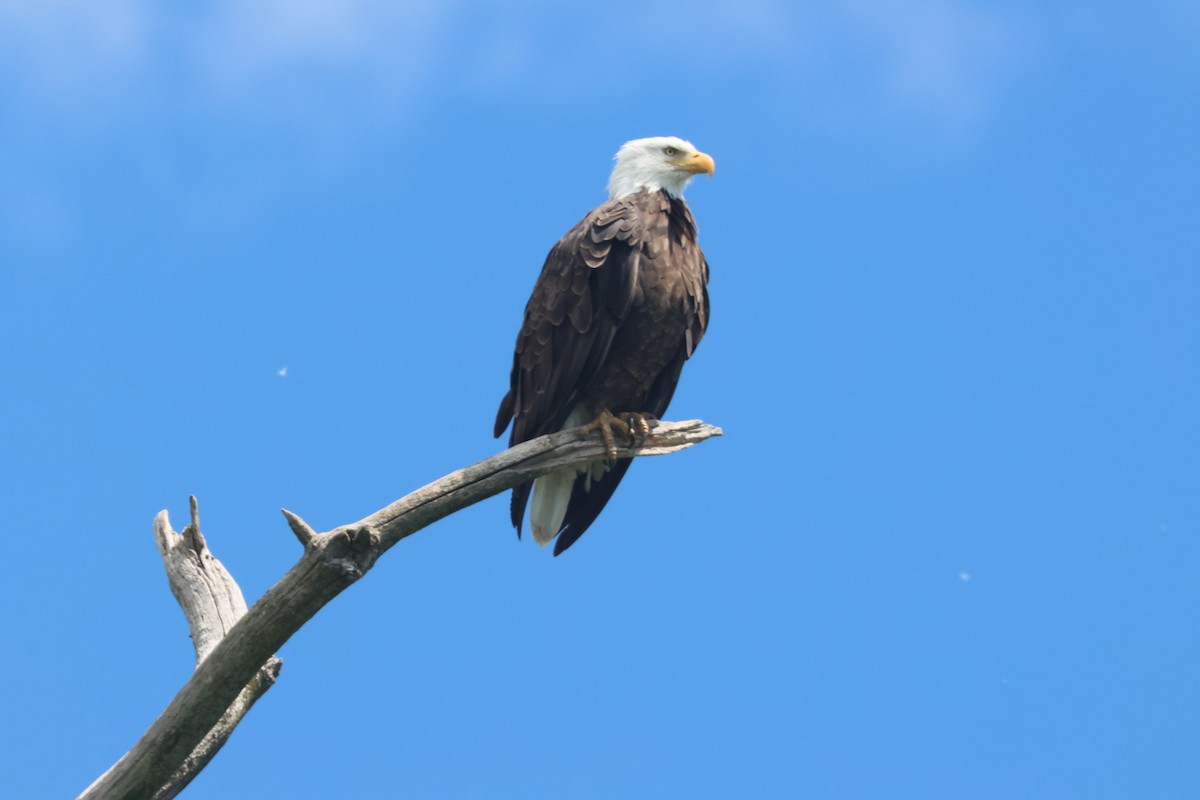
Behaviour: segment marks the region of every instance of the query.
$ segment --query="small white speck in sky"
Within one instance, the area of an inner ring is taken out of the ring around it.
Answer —
[[[970,582],[972,578],[971,573],[963,571],[958,574],[959,579],[964,582]]]
[[[288,368],[286,365],[277,370],[277,375],[282,378],[287,376],[288,372]]]

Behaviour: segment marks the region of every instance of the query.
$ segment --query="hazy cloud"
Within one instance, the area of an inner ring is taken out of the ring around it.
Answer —
[[[846,79],[870,81],[872,91],[887,101],[955,119],[978,115],[995,96],[1021,47],[1020,23],[1014,12],[962,3],[921,0],[899,6],[879,0],[851,0],[838,4],[747,0],[736,5],[710,0],[686,5],[614,6],[579,23],[578,13],[547,2],[478,3],[414,0],[399,4],[377,0],[225,0],[197,8],[165,7],[137,0],[110,0],[101,4],[62,0],[34,3],[0,0],[0,62],[10,70],[9,81],[25,85],[27,101],[56,102],[67,112],[92,99],[88,106],[105,105],[121,90],[146,93],[171,89],[201,103],[269,102],[268,111],[294,107],[308,114],[362,103],[366,112],[381,113],[453,70],[473,83],[519,89],[552,84],[565,70],[602,71],[590,65],[607,54],[602,72],[628,78],[645,65],[636,53],[663,54],[680,64],[681,76],[692,72],[757,66],[768,79],[825,76],[834,68]],[[462,75],[463,63],[477,74]]]
[[[408,91],[425,76],[444,43],[447,26],[456,3],[431,0],[408,0],[400,4],[371,0],[262,0],[251,3],[226,1],[212,6],[209,14],[189,25],[183,36],[197,71],[224,94],[252,94],[267,86],[286,86],[292,96],[311,97],[325,91],[330,77],[352,77],[366,85],[362,89],[390,96]]]
[[[426,75],[432,60],[443,46],[442,37],[456,3],[410,0],[400,5],[376,0],[260,0],[209,4],[202,8],[164,7],[136,0],[112,0],[99,4],[65,0],[30,3],[0,0],[0,62],[15,100],[36,110],[77,117],[119,112],[123,101],[170,95],[173,103],[186,107],[228,104],[249,100],[256,113],[279,111],[291,104],[308,112],[319,112],[329,104],[360,101],[370,93],[382,104],[408,94]],[[346,85],[361,89],[347,96]]]
[[[878,79],[887,99],[899,105],[934,113],[951,123],[970,122],[986,111],[1010,79],[1022,55],[1027,35],[1017,15],[970,4],[930,1],[898,4],[874,0],[854,0],[849,6],[851,17],[862,38],[879,55]]]
[[[120,111],[122,96],[182,92],[190,103],[248,103],[259,112],[295,109],[311,116],[360,104],[364,112],[385,114],[428,86],[465,78],[470,84],[524,91],[555,85],[565,72],[632,78],[646,69],[644,54],[668,56],[683,76],[720,70],[755,69],[756,79],[788,86],[833,82],[890,107],[959,124],[981,118],[1025,68],[1037,39],[1152,34],[1189,43],[1200,24],[1200,12],[1187,2],[1159,3],[1138,16],[1142,30],[1128,31],[1124,15],[1083,3],[1046,10],[948,0],[808,2],[699,0],[688,4],[613,4],[589,14],[543,0],[462,3],[457,0],[259,0],[225,0],[201,6],[164,6],[140,0],[41,0],[0,0],[0,79],[23,103],[55,105],[63,113]]]

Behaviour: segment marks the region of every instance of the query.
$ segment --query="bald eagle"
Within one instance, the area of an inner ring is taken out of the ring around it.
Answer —
[[[696,239],[696,225],[681,193],[694,175],[714,173],[714,159],[676,137],[655,137],[629,141],[619,149],[608,186],[610,199],[592,210],[551,248],[526,307],[513,358],[509,390],[500,403],[493,434],[498,438],[512,421],[509,446],[580,424],[603,435],[610,458],[579,469],[569,467],[513,489],[510,517],[519,537],[531,489],[530,524],[534,539],[543,546],[556,537],[555,556],[567,549],[587,530],[613,494],[632,460],[615,460],[615,433],[636,440],[647,435],[650,420],[661,418],[671,400],[683,366],[703,337],[709,319],[708,265]]]

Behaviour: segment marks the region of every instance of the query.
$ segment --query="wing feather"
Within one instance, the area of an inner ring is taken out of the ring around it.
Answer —
[[[629,198],[609,201],[590,212],[550,250],[531,295],[516,343],[508,393],[500,403],[493,431],[498,438],[512,420],[510,446],[559,429],[574,404],[581,387],[587,384],[603,362],[621,320],[628,311],[636,284],[639,243],[638,209]],[[520,531],[519,517],[529,496],[527,491],[513,493],[514,521]]]

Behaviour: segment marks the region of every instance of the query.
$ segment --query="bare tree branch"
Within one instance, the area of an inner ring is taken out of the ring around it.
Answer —
[[[171,527],[167,511],[163,510],[155,518],[153,528],[156,543],[164,564],[170,587],[188,622],[196,654],[197,668],[247,610],[241,590],[230,574],[208,548],[200,529],[197,500],[194,496],[190,498],[191,523],[177,534]],[[178,795],[211,760],[226,742],[234,729],[260,696],[272,686],[282,665],[281,659],[271,657],[258,671],[217,722],[154,797],[158,800],[168,800]],[[103,781],[109,772],[96,781]]]
[[[294,513],[284,512],[290,526],[305,548],[301,560],[222,636],[217,633],[211,651],[201,656],[201,639],[209,642],[209,629],[188,619],[197,640],[198,663],[193,675],[134,747],[80,796],[81,800],[173,797],[209,760],[219,747],[205,747],[227,719],[232,722],[220,739],[221,744],[252,702],[268,688],[278,670],[278,660],[271,657],[320,608],[366,573],[381,555],[405,537],[458,510],[562,467],[579,466],[605,457],[604,443],[581,435],[578,427],[525,442],[427,485],[358,522],[318,535]],[[641,446],[618,447],[618,458],[673,453],[722,433],[719,428],[697,421],[657,423]],[[213,591],[201,594],[225,596],[231,613],[242,596],[235,583],[206,549],[193,503],[193,522],[180,537],[201,564],[201,572],[186,579],[206,583],[218,568],[229,582],[212,579]],[[172,568],[167,555],[176,549],[164,511],[156,521],[156,537],[170,576]],[[172,587],[183,606],[189,590],[177,589],[173,578]],[[231,716],[248,691],[250,700],[238,714]],[[177,775],[187,779],[176,787]]]
[[[190,497],[191,522],[178,535],[171,527],[167,511],[163,510],[155,518],[153,527],[156,543],[166,571],[171,590],[182,608],[190,628],[198,664],[206,657],[247,609],[242,592],[230,574],[208,549],[199,524],[198,504],[195,497]]]
[[[248,609],[240,588],[222,564],[212,555],[200,530],[197,499],[193,495],[190,499],[191,522],[178,536],[171,528],[167,512],[162,510],[155,519],[154,532],[171,588],[187,618],[196,652],[197,667]],[[281,659],[271,657],[258,671],[222,716],[161,790],[154,796],[156,800],[168,800],[177,796],[214,757],[255,702],[274,684],[282,665]]]

